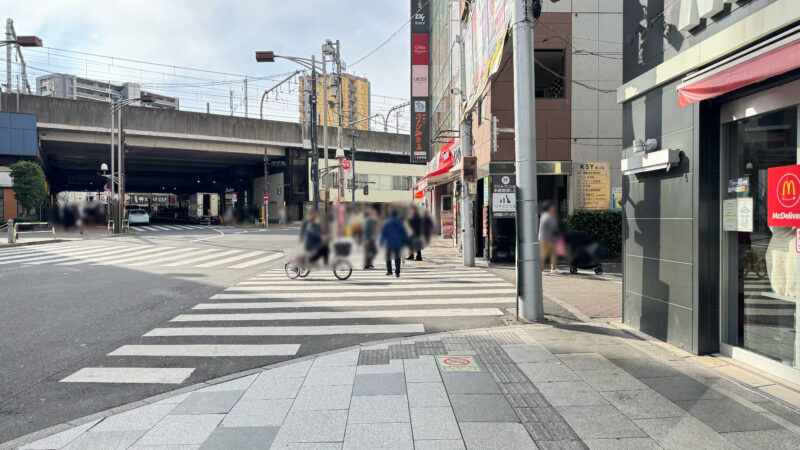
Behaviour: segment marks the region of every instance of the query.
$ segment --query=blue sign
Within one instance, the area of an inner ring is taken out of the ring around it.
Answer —
[[[34,157],[38,156],[38,142],[37,133],[36,116],[29,114],[7,113],[0,113],[0,155],[5,155],[27,157]]]

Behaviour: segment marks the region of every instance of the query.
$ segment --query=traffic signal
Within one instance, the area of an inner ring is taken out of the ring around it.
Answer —
[[[369,185],[367,184],[365,184],[363,188],[363,195],[365,195],[365,196],[369,194]]]

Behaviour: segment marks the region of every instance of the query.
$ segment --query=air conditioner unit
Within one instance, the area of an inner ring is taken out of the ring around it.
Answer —
[[[677,166],[680,162],[681,154],[680,150],[674,149],[663,149],[665,150],[654,151],[622,160],[621,165],[621,169],[624,175],[628,175],[661,170],[669,171],[673,167]]]

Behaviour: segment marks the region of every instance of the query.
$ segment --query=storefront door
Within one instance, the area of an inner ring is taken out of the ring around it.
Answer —
[[[796,226],[778,226],[768,219],[781,188],[787,197],[800,201],[800,186],[788,183],[782,188],[778,184],[775,168],[800,165],[800,148],[798,144],[798,106],[791,106],[736,120],[722,118],[721,134],[723,164],[721,193],[722,259],[722,290],[721,339],[723,352],[743,356],[751,362],[773,372],[798,367],[800,337],[798,333],[797,306],[800,299],[797,283],[800,260]],[[788,372],[800,376],[800,372]]]

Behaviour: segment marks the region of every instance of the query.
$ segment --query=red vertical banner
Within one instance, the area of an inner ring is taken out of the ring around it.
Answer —
[[[768,170],[767,209],[768,211],[767,226],[790,227],[795,227],[800,226],[800,165],[794,165],[792,166],[786,166],[770,168]]]

